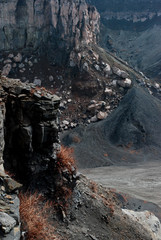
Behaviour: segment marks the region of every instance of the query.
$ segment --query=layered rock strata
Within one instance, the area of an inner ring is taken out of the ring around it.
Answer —
[[[87,45],[91,43],[96,43],[99,30],[99,15],[95,8],[86,4],[85,0],[74,1],[64,0],[51,0],[53,1],[28,0],[30,1],[22,0],[7,1],[9,0],[0,2],[0,51],[15,49],[27,50],[31,49],[32,51],[38,49],[41,54],[47,53],[49,55],[56,61],[63,61],[65,58],[65,53],[70,54],[72,48],[79,49],[83,45]]]
[[[22,83],[18,80],[8,79],[2,76],[1,81],[1,111],[3,112],[2,116],[1,125],[1,162],[4,154],[5,166],[6,169],[10,169],[16,173],[21,182],[29,181],[31,175],[34,180],[33,176],[38,177],[40,182],[44,175],[49,175],[47,173],[56,160],[56,153],[59,149],[58,126],[58,120],[57,116],[59,103],[59,99],[56,95],[52,95],[43,88],[38,88],[33,85],[27,85]],[[4,138],[5,140],[5,148],[4,145]]]

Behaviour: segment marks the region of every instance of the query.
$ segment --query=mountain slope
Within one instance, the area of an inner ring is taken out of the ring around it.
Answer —
[[[161,102],[141,88],[133,87],[125,96],[116,110],[112,112],[112,114],[103,121],[92,124],[86,128],[82,126],[70,132],[65,133],[62,136],[62,142],[65,144],[73,147],[75,151],[75,155],[80,167],[95,167],[114,164],[124,164],[141,161],[153,159],[153,160],[160,159],[161,139],[161,131],[160,127],[161,123]],[[75,144],[74,140],[75,136],[81,140]]]

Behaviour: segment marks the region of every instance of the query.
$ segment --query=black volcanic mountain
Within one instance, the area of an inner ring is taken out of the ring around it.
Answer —
[[[116,164],[124,164],[147,160],[157,160],[160,158],[161,148],[161,102],[140,87],[133,87],[125,96],[116,110],[111,113],[111,115],[104,120],[97,123],[90,124],[88,127],[79,127],[69,132],[66,132],[62,137],[62,143],[69,146],[73,147],[75,151],[75,156],[80,167],[95,167]]]

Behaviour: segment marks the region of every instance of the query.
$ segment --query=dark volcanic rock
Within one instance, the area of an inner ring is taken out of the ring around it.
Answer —
[[[66,133],[62,137],[63,144],[72,146],[75,150],[75,155],[80,167],[94,167],[112,164],[127,163],[151,159],[156,160],[160,158],[161,138],[161,131],[160,127],[161,123],[161,102],[141,88],[133,87],[126,95],[116,110],[106,119],[98,123],[92,124],[85,128],[84,127],[80,127],[70,132]],[[73,139],[76,136],[81,140],[75,144]]]

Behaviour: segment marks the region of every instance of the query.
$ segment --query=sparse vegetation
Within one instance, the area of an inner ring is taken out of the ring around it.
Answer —
[[[97,193],[98,191],[98,187],[96,183],[97,182],[95,182],[91,180],[90,183],[90,189],[91,189],[93,193]]]
[[[32,194],[28,192],[26,193],[20,193],[19,198],[20,196],[20,213],[22,224],[22,229],[25,233],[25,239],[30,240],[59,240],[59,238],[55,235],[54,231],[54,227],[49,223],[47,215],[52,208],[52,203],[49,202],[43,203],[43,198],[41,194],[36,193]]]
[[[73,150],[72,148],[68,148],[63,146],[61,146],[61,150],[60,151],[57,155],[57,166],[60,171],[65,171],[66,169],[69,173],[73,174],[72,173],[76,171],[76,165],[75,160],[73,156]]]
[[[73,181],[73,175],[75,175],[76,171],[76,165],[75,160],[73,156],[73,149],[62,146],[60,151],[57,155],[57,161],[56,168],[59,173],[59,177],[60,176],[62,180],[56,189],[55,194],[55,201],[54,205],[63,211],[66,212],[67,209],[69,204],[70,198],[71,200],[73,184],[76,181]]]

